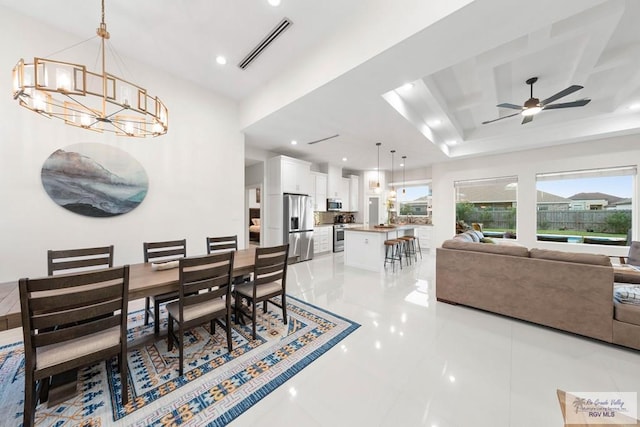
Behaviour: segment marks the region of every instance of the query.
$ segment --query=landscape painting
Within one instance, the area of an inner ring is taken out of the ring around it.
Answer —
[[[44,188],[53,201],[59,205],[75,213],[92,217],[109,217],[124,214],[136,208],[145,198],[148,188],[148,177],[142,165],[125,151],[108,145],[92,143],[79,143],[57,150],[48,157],[42,168],[41,177]]]

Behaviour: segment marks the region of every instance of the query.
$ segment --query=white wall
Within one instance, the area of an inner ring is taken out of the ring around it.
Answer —
[[[514,176],[518,176],[517,227],[518,242],[527,246],[578,252],[594,252],[594,245],[575,245],[563,243],[541,242],[536,241],[536,173],[578,170],[619,166],[640,166],[640,158],[639,135],[627,136],[540,149],[440,163],[433,166],[433,221],[435,228],[434,244],[438,245],[455,234],[455,203],[454,182],[459,180]],[[598,247],[597,250],[608,255],[625,255],[628,249],[614,246],[605,248]],[[632,223],[636,240],[638,235],[638,216],[637,209],[633,212]],[[640,188],[636,183],[635,194],[636,208],[640,198]],[[615,195],[615,189],[611,189],[611,193]]]
[[[165,102],[169,110],[169,131],[167,135],[151,139],[118,138],[110,134],[100,134],[64,125],[62,121],[44,118],[19,106],[10,96],[10,71],[21,57],[43,56],[72,45],[80,40],[0,7],[0,69],[6,74],[0,85],[0,128],[0,197],[2,201],[0,219],[0,281],[16,280],[20,277],[46,275],[46,250],[108,245],[115,245],[115,265],[142,262],[142,242],[186,238],[188,255],[205,254],[205,236],[237,234],[240,242],[244,242],[244,145],[240,130],[236,103],[194,85],[124,57],[127,75],[123,76],[146,88]],[[57,149],[79,142],[89,142],[110,144],[126,151],[142,164],[149,178],[149,191],[141,206],[126,214],[110,218],[92,218],[75,214],[55,204],[44,191],[40,177],[41,167],[49,155]],[[90,49],[71,49],[66,58],[78,55],[75,59],[93,69],[98,45],[92,45]],[[108,63],[108,70],[116,74],[120,71]]]

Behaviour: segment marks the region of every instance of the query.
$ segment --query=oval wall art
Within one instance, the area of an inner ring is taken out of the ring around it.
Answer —
[[[148,188],[148,177],[142,165],[125,151],[108,145],[93,143],[78,143],[57,150],[48,157],[42,168],[41,177],[44,188],[53,201],[59,205],[75,213],[92,217],[109,217],[126,213],[136,208],[145,198]]]

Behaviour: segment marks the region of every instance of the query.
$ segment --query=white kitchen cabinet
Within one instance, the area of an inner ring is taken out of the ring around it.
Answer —
[[[349,175],[349,205],[350,211],[355,212],[359,211],[359,176],[355,175]]]
[[[342,180],[341,182],[342,174],[342,168],[337,166],[331,165],[327,165],[327,174],[328,178],[327,187],[327,198],[339,198],[342,191],[341,186]]]
[[[267,172],[268,180],[267,186],[269,194],[293,193],[310,195],[313,190],[310,167],[312,163],[285,156],[278,156],[268,160],[268,174]]]
[[[416,234],[419,240],[421,251],[426,251],[431,249],[432,242],[433,226],[427,225],[423,226],[416,227]]]
[[[333,228],[330,224],[326,226],[316,226],[314,229],[314,255],[330,252],[332,251],[332,244],[331,246],[333,232]]]
[[[350,200],[349,195],[350,183],[350,179],[342,177],[341,180],[340,192],[338,197],[342,200],[343,205],[342,210],[345,211],[351,211]]]
[[[311,193],[313,200],[313,210],[315,211],[326,212],[327,208],[326,204],[327,196],[327,174],[322,173],[318,172],[311,172],[313,187],[313,192]]]

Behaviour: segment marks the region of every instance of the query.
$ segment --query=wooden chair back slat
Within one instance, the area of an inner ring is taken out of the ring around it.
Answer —
[[[62,288],[59,293],[48,292],[42,297],[33,296],[31,300],[31,308],[35,313],[45,311],[60,311],[72,309],[79,306],[88,306],[112,300],[121,296],[121,282],[106,286],[102,286],[98,285],[95,289],[84,289],[72,292],[66,292]]]
[[[106,284],[110,281],[123,281],[118,269],[102,269],[100,270],[95,270],[79,273],[72,273],[28,280],[27,287],[27,292],[58,291],[67,288],[71,288],[85,285]]]
[[[48,312],[36,312],[32,313],[32,325],[34,329],[43,329],[56,327],[60,325],[76,323],[77,322],[84,322],[94,318],[106,315],[117,311],[122,305],[121,299],[116,299],[84,307],[79,307],[62,311]]]
[[[83,269],[99,267],[105,268],[109,268],[113,267],[113,260],[114,248],[112,244],[111,246],[89,248],[62,250],[51,250],[47,251],[48,273],[49,277],[59,271],[65,271],[74,270],[77,272]]]
[[[180,259],[180,301],[181,307],[200,302],[207,299],[218,298],[222,296],[226,296],[230,302],[230,295],[232,279],[233,263],[235,252],[231,251],[202,256]]]
[[[143,242],[144,262],[150,262],[151,260],[160,261],[166,261],[178,259],[186,256],[186,239],[169,241],[159,242]]]
[[[223,251],[236,250],[238,249],[237,239],[237,235],[232,236],[214,237],[206,237],[207,245],[207,253],[210,254],[217,252]]]
[[[109,329],[118,326],[121,322],[121,315],[117,315],[100,318],[93,318],[93,320],[83,323],[79,323],[67,324],[54,330],[46,329],[45,332],[34,334],[32,343],[37,347],[45,346],[59,343],[80,337],[93,334],[100,331]]]

